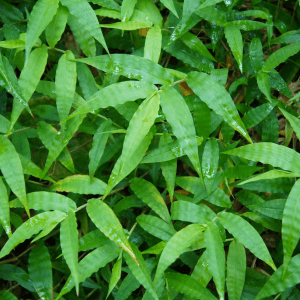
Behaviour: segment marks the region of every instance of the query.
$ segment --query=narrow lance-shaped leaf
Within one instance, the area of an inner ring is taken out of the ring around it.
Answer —
[[[213,222],[209,222],[204,233],[204,237],[207,254],[207,260],[210,271],[213,277],[214,282],[215,282],[218,294],[219,294],[220,300],[224,300],[225,294],[225,254],[223,242],[219,232],[219,227]]]
[[[78,263],[78,239],[77,222],[75,214],[73,210],[70,210],[66,219],[61,223],[60,234],[60,242],[62,250],[62,253],[71,272],[71,274],[75,283],[77,296],[79,292],[79,286]]]
[[[11,250],[24,241],[32,237],[32,235],[36,234],[46,227],[48,225],[53,222],[60,222],[65,218],[66,214],[62,212],[56,211],[51,212],[45,212],[37,215],[31,218],[17,228],[10,238],[6,243],[1,250],[0,254],[0,258],[1,258],[9,254]]]
[[[43,299],[48,300],[52,300],[52,276],[51,261],[50,256],[46,247],[43,242],[38,242],[36,246],[32,249],[29,255],[29,264],[28,268],[30,280],[36,291],[42,300]]]
[[[160,0],[160,2],[164,4],[178,19],[178,15],[174,4],[174,0]]]
[[[253,38],[251,42],[249,50],[249,54],[251,65],[254,71],[257,72],[261,70],[264,62],[263,59],[263,51],[261,42],[259,38]]]
[[[138,262],[133,251],[125,234],[123,228],[118,219],[111,208],[106,204],[102,201],[98,199],[92,199],[88,201],[87,212],[93,222],[99,229],[101,231],[110,239],[123,248],[124,251],[128,252],[130,256],[134,259],[137,264]]]
[[[2,225],[3,228],[8,236],[9,237],[10,237],[12,233],[11,231],[10,218],[10,214],[8,198],[8,193],[5,185],[1,177],[0,178],[0,221]]]
[[[108,53],[109,53],[108,49],[98,22],[97,17],[94,11],[90,5],[86,0],[60,0],[63,5],[67,7],[72,15],[76,17],[78,22],[80,23],[84,30],[91,33],[97,41],[101,42],[100,43]]]
[[[286,111],[286,110],[279,108],[281,112],[282,112],[285,117],[289,122],[293,128],[293,129],[295,132],[299,140],[300,136],[300,119],[298,118],[297,118]]]
[[[267,263],[274,270],[276,270],[276,267],[268,250],[263,240],[257,231],[253,228],[254,227],[241,217],[240,216],[225,212],[222,212],[217,215],[221,223],[228,231],[230,233],[242,244],[247,248],[256,256],[260,259]]]
[[[0,295],[1,299],[6,300],[19,300],[14,296],[15,295],[6,290],[2,290],[1,292],[0,290]]]
[[[245,251],[244,246],[235,240],[233,240],[230,245],[228,254],[227,259],[227,275],[226,279],[228,294],[230,300],[240,300],[242,293],[244,285],[246,272],[246,255]]]
[[[201,3],[201,1],[199,0],[185,0],[184,3],[183,7],[182,22],[185,25],[188,20],[191,16],[198,8]]]
[[[257,74],[257,82],[258,86],[261,91],[272,104],[271,86],[270,82],[270,78],[269,74],[265,73],[264,71],[260,70]]]
[[[188,74],[187,83],[199,97],[203,101],[213,110],[223,118],[229,125],[239,132],[251,143],[252,143],[251,139],[242,121],[241,120],[237,110],[233,101],[229,94],[224,87],[219,84],[213,80],[210,76],[204,73],[196,72],[192,72]]]
[[[265,164],[269,164],[275,167],[279,167],[279,168],[293,172],[298,173],[300,169],[300,154],[294,150],[281,145],[277,145],[273,143],[261,142],[262,143],[257,143],[253,145],[248,145],[244,146],[224,152],[224,153],[241,157],[251,160],[260,162]]]
[[[59,60],[58,65],[56,72],[55,82],[55,86],[57,97],[57,101],[56,99],[58,113],[60,121],[64,120],[69,114],[73,101],[76,87],[77,72],[76,67],[76,62],[68,60],[75,58],[71,51],[68,50]],[[64,127],[62,124],[62,128]]]
[[[149,97],[142,103],[134,114],[130,122],[124,142],[123,149],[122,153],[112,171],[107,187],[104,197],[105,198],[112,189],[118,182],[124,178],[123,168],[129,163],[133,153],[137,150],[140,144],[143,140],[153,124],[158,113],[160,98],[158,92]]]
[[[207,251],[204,251],[202,255],[200,257],[191,275],[191,277],[197,280],[197,282],[198,282],[205,287],[209,283],[212,278],[212,276],[209,270],[209,267],[207,261]]]
[[[243,59],[243,41],[242,36],[240,31],[236,25],[232,23],[228,23],[225,27],[224,30],[225,36],[229,45],[230,48],[239,66],[240,71],[243,72],[242,57]]]
[[[154,284],[156,284],[163,274],[168,267],[195,241],[200,238],[200,235],[205,228],[205,227],[199,224],[192,224],[182,229],[178,232],[169,240],[162,253],[158,264],[156,273],[155,275]]]
[[[1,41],[0,43],[0,47],[10,49],[20,48],[24,48],[25,46],[25,41],[21,40],[4,40],[6,41]]]
[[[180,144],[183,150],[187,154],[200,178],[203,178],[199,158],[197,144],[196,134],[194,125],[192,117],[188,107],[182,96],[171,86],[167,86],[162,89],[161,96],[161,104],[163,112],[165,115],[167,120],[172,127],[172,129]]]
[[[110,294],[120,279],[121,277],[122,259],[122,251],[121,249],[121,253],[118,259],[115,263],[112,269],[112,272],[111,277],[109,283],[109,287],[108,292],[106,298],[107,299]]]
[[[25,180],[24,178],[23,171],[20,159],[14,147],[10,141],[4,136],[0,136],[0,168],[5,179],[8,184],[13,192],[20,200],[24,206],[27,213],[29,216],[29,211],[27,203],[25,184]]]
[[[155,25],[154,28],[150,28],[147,34],[145,42],[144,55],[144,57],[154,62],[154,63],[158,63],[160,57],[162,41],[162,36],[160,27],[157,25]]]
[[[137,0],[125,0],[122,2],[121,11],[121,18],[122,22],[127,21],[129,20],[132,15],[134,11],[134,8],[137,2]]]
[[[170,217],[168,209],[164,200],[159,192],[155,186],[147,180],[139,178],[134,178],[131,182],[130,186],[133,191],[136,195],[153,209],[161,218],[167,222],[170,222]]]
[[[26,35],[25,57],[25,61],[27,62],[30,52],[34,44],[44,30],[51,21],[56,13],[58,8],[59,0],[38,0],[35,4],[31,12],[28,23],[28,27]]]
[[[99,127],[93,138],[93,142],[92,147],[89,153],[89,159],[90,157],[89,164],[89,173],[91,178],[93,177],[98,167],[101,158],[104,152],[105,147],[109,134],[110,133],[105,133],[105,132],[110,130],[112,122],[110,119],[108,120],[103,122]]]

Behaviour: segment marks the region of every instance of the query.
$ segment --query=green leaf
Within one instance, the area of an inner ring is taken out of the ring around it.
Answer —
[[[45,32],[46,36],[46,39],[51,48],[54,48],[58,41],[60,40],[63,33],[65,29],[67,23],[69,11],[66,7],[60,4],[57,10],[57,11],[52,20],[48,25],[46,28]]]
[[[138,248],[135,244],[131,243],[130,245],[136,258],[136,260],[135,260],[126,252],[124,252],[124,257],[128,266],[132,273],[139,282],[144,286],[147,291],[149,291],[154,299],[158,300],[158,297],[154,288],[152,280],[149,272],[146,266],[145,262],[141,253]],[[138,263],[135,263],[137,259]]]
[[[76,205],[74,201],[67,197],[63,195],[57,193],[53,193],[44,191],[39,191],[41,192],[35,192],[27,194],[28,207],[29,209],[42,210],[48,211],[51,210],[55,210],[64,212],[68,212],[70,209],[74,210],[76,209]],[[23,207],[23,204],[18,200],[20,199],[16,199],[9,202],[9,206],[13,208],[22,207]]]
[[[191,275],[191,277],[195,279],[200,284],[205,287],[209,283],[212,278],[212,276],[209,270],[209,267],[207,261],[207,251],[204,251],[202,255],[200,257]]]
[[[161,66],[145,58],[137,56],[132,55],[120,54],[112,54],[110,58],[108,55],[96,56],[98,57],[90,58],[77,59],[76,61],[88,64],[100,70],[117,75],[122,75],[130,79],[135,79],[149,82],[155,84],[171,84],[173,81],[173,76],[169,73]]]
[[[110,177],[105,193],[104,198],[105,198],[115,185],[120,182],[123,178],[129,174],[131,170],[135,168],[137,164],[133,163],[131,159],[134,152],[141,148],[140,145],[142,143],[154,122],[157,116],[159,107],[160,97],[158,93],[155,93],[149,97],[142,103],[134,114],[129,124],[126,136],[125,137],[122,153],[115,165]],[[139,163],[140,161],[136,162]]]
[[[238,166],[231,167],[224,171],[223,176],[227,178],[242,179],[250,176],[254,173],[263,169],[263,167],[259,167],[243,165],[236,165]]]
[[[120,252],[120,248],[114,243],[109,241],[108,243],[101,247],[94,250],[85,256],[79,263],[79,282],[83,282],[88,278],[95,272],[97,272],[100,268],[104,267],[118,256]],[[56,299],[58,299],[62,296],[70,291],[75,285],[74,281],[72,276],[70,276]]]
[[[0,136],[0,168],[3,175],[6,181],[13,192],[20,200],[24,206],[27,213],[29,216],[29,212],[26,195],[25,181],[22,167],[20,159],[14,147],[10,141],[4,136]]]
[[[174,2],[173,0],[160,0],[161,3],[163,3],[163,5],[167,7],[177,18],[179,18],[175,7]]]
[[[191,16],[198,8],[201,3],[201,1],[199,0],[185,0],[184,3],[183,8],[182,19],[182,23],[185,24]]]
[[[89,172],[91,179],[93,178],[95,173],[97,169],[101,158],[104,152],[105,147],[109,134],[104,132],[108,131],[111,127],[112,122],[109,118],[108,120],[102,123],[99,127],[93,138],[93,142],[92,147],[89,153],[89,159],[90,157],[89,164]]]
[[[247,20],[238,20],[226,24],[226,26],[230,24],[241,30],[247,31],[258,30],[262,28],[267,27],[266,25],[268,24],[264,23],[263,23],[255,21]]]
[[[261,91],[266,97],[270,102],[272,102],[271,87],[270,80],[270,76],[266,73],[261,70],[257,73],[257,82],[258,86]]]
[[[235,240],[230,243],[227,259],[227,274],[226,281],[229,299],[232,300],[237,300],[241,299],[241,297],[245,281],[246,269],[247,266],[246,261],[246,255],[245,251],[244,246]]]
[[[160,11],[156,5],[150,0],[139,0],[138,2],[137,0],[136,9],[138,9],[140,11],[145,13],[152,22],[160,27],[162,27],[163,22],[163,18],[161,15]]]
[[[36,234],[46,227],[48,225],[53,222],[60,222],[66,217],[65,213],[58,211],[54,211],[52,212],[45,212],[37,215],[31,218],[24,223],[19,227],[15,231],[10,238],[3,247],[0,253],[0,258],[1,258],[9,254],[11,250],[24,241],[32,237],[32,235]]]
[[[140,226],[146,231],[150,233],[152,235],[164,241],[167,241],[171,239],[174,234],[176,234],[176,231],[171,224],[167,223],[164,221],[154,216],[148,215],[141,215],[137,217],[137,221]]]
[[[163,274],[168,267],[188,248],[191,244],[199,239],[199,235],[205,228],[204,226],[197,224],[191,224],[177,232],[168,242],[163,251],[160,257],[155,275],[154,284],[156,284]]]
[[[30,252],[29,257],[29,264],[28,268],[30,280],[36,291],[41,298],[47,300],[52,300],[52,276],[51,261],[49,253],[47,248],[43,242],[39,242]]]
[[[130,256],[134,259],[137,264],[138,262],[132,249],[121,225],[118,219],[111,208],[106,204],[100,200],[96,199],[92,199],[88,201],[87,212],[93,222],[97,227],[101,231],[110,239],[120,246],[124,251],[128,252]]]
[[[195,72],[190,72],[188,76],[187,83],[194,91],[199,97],[204,102],[219,115],[232,127],[239,132],[251,143],[252,143],[251,139],[242,121],[241,120],[234,103],[232,99],[224,87],[215,82],[209,75],[203,73]]]
[[[50,23],[57,11],[59,2],[58,0],[38,0],[35,4],[33,8],[29,17],[27,31],[26,35],[25,58],[25,62],[27,62],[31,50],[36,41],[47,26]]]
[[[126,300],[132,293],[134,291],[140,287],[140,283],[139,282],[131,272],[125,277],[125,278],[122,282],[115,297],[116,300]]]
[[[180,38],[184,43],[186,45],[191,49],[198,52],[200,55],[205,57],[211,60],[216,61],[209,51],[199,38],[189,32],[188,32],[183,35]]]
[[[167,86],[162,89],[161,96],[161,104],[163,112],[165,115],[167,120],[172,127],[172,129],[180,144],[184,153],[187,154],[200,178],[203,178],[198,154],[196,134],[194,125],[193,120],[188,107],[182,96],[171,86]]]
[[[129,20],[132,15],[134,11],[134,8],[137,2],[137,0],[125,0],[122,2],[121,11],[121,18],[122,22],[127,21]]]
[[[126,197],[119,201],[118,202],[113,208],[114,212],[117,214],[124,210],[126,210],[133,207],[142,207],[146,206],[146,204],[134,195],[133,195]]]
[[[263,240],[259,234],[252,226],[252,225],[239,216],[234,214],[225,212],[222,212],[217,215],[222,225],[236,238],[238,242],[242,244],[252,252],[256,256],[260,259],[267,263],[274,270],[276,270],[276,267],[268,250]]]
[[[251,205],[248,207],[252,210],[258,212],[267,216],[271,218],[282,220],[283,216],[283,212],[286,202],[286,200],[284,199],[277,199],[275,200],[269,200],[259,204]]]
[[[165,221],[170,223],[170,217],[168,209],[166,203],[157,189],[153,184],[148,181],[144,179],[138,178],[134,178],[131,182],[130,186],[133,191],[136,195],[139,198],[144,202]]]
[[[275,167],[279,167],[279,168],[293,172],[298,173],[300,169],[300,155],[295,150],[288,148],[284,146],[278,145],[272,143],[260,142],[262,143],[257,143],[253,145],[248,145],[244,146],[224,152],[225,153],[231,155],[242,157],[250,160],[257,161],[261,162],[265,164],[269,164]]]
[[[108,54],[109,52],[105,41],[100,27],[99,26],[98,20],[96,15],[94,11],[90,5],[86,0],[60,0],[61,4],[67,7],[72,15],[76,17],[78,22],[80,25],[81,29],[78,29],[85,32],[89,32],[104,48],[107,52]]]
[[[107,28],[113,28],[123,30],[135,30],[143,28],[149,28],[153,25],[152,24],[151,22],[147,22],[129,21],[126,21],[122,22],[118,22],[110,24],[101,24],[100,27]]]
[[[210,291],[200,284],[193,278],[187,275],[178,273],[166,273],[165,277],[168,283],[172,288],[181,293],[186,294],[186,295],[197,299],[210,300],[214,300],[218,299],[216,297],[212,295]]]
[[[187,222],[202,224],[207,224],[213,220],[216,216],[216,214],[206,205],[202,203],[198,204],[199,205],[185,201],[176,201],[172,203],[171,211],[172,215],[171,213],[172,220],[179,220]]]
[[[241,33],[239,29],[236,25],[231,22],[226,25],[224,29],[225,36],[232,52],[239,66],[240,71],[243,72],[243,66],[242,62],[243,56],[243,41]]]
[[[67,264],[71,272],[71,275],[75,283],[77,295],[79,294],[79,286],[78,263],[78,239],[77,222],[76,217],[74,211],[70,210],[67,217],[62,221],[60,231],[60,242],[62,250],[62,253]]]
[[[122,260],[122,256],[120,254],[120,256],[116,262],[115,263],[112,269],[112,274],[109,283],[109,287],[108,292],[106,298],[107,299],[110,294],[115,287],[116,285],[119,281],[121,277]]]
[[[296,134],[299,140],[300,136],[300,120],[291,114],[286,111],[286,110],[279,108],[282,113],[291,125]]]
[[[259,38],[253,38],[250,45],[249,50],[249,54],[251,65],[254,71],[257,72],[261,70],[264,62],[263,57],[263,50],[261,42]]]
[[[8,192],[4,183],[1,177],[0,178],[0,221],[2,226],[6,233],[8,237],[11,237],[12,234],[10,222],[10,215]]]
[[[87,99],[98,91],[97,87],[96,86],[96,82],[91,71],[87,65],[78,63],[77,66],[78,79],[81,90],[85,99]]]
[[[0,43],[0,47],[10,49],[21,48],[25,47],[25,41],[21,40],[4,40],[6,41],[1,41]]]
[[[67,50],[66,54],[62,55],[58,62],[56,73],[55,82],[55,88],[57,96],[56,101],[57,105],[57,109],[60,120],[61,121],[68,117],[73,102],[76,85],[77,77],[76,62],[68,60],[71,59],[75,59],[75,58],[71,51]]]
[[[82,194],[92,194],[96,195],[98,194],[103,195],[105,191],[106,187],[106,185],[104,182],[97,178],[92,178],[92,179],[87,175],[75,175],[73,176],[66,177],[66,178],[55,183],[51,188],[52,191],[65,192],[70,192]]]
[[[222,239],[220,235],[218,226],[213,222],[209,222],[206,229],[204,233],[204,237],[207,255],[207,259],[208,265],[217,289],[218,295],[219,293],[220,300],[225,299],[225,253]]]
[[[224,0],[206,0],[205,2],[198,7],[198,10],[202,9],[206,7],[214,5],[223,1]]]
[[[289,57],[294,55],[300,51],[300,43],[296,43],[296,44],[289,45],[281,48],[271,54],[265,62],[262,68],[262,71],[267,72],[268,72],[275,68],[282,63],[286,61]]]
[[[161,146],[154,150],[149,154],[142,160],[142,163],[152,163],[169,161],[174,159],[180,157],[184,156],[185,154],[179,142],[179,140],[176,140],[162,146]],[[197,137],[197,146],[201,145],[203,138],[201,137]]]
[[[6,290],[2,290],[1,292],[0,290],[0,299],[3,300],[16,300],[18,299],[14,296],[15,295]]]
[[[157,25],[155,25],[154,28],[150,28],[147,34],[145,42],[144,54],[144,58],[148,59],[154,62],[154,63],[158,63],[159,61],[161,51],[162,41],[162,35],[160,27]]]
[[[78,252],[90,250],[92,249],[101,247],[106,244],[109,240],[100,230],[96,229],[94,230],[89,232],[79,239],[78,246]]]

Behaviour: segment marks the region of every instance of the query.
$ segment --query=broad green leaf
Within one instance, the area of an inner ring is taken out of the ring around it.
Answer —
[[[166,6],[178,19],[178,15],[175,7],[174,2],[173,0],[160,0],[161,4],[162,2],[164,6]]]
[[[226,24],[227,27],[227,24],[231,24],[237,28],[241,30],[247,31],[258,30],[262,28],[267,27],[266,25],[268,24],[260,22],[249,20],[238,20]]]
[[[299,140],[300,136],[300,120],[291,114],[286,111],[286,110],[279,108],[282,113],[289,122],[293,128],[293,129],[295,132]]]
[[[150,28],[147,34],[145,42],[144,54],[144,58],[148,59],[154,62],[154,63],[158,63],[159,61],[161,50],[162,39],[162,35],[160,27],[157,25],[155,25],[154,28]]]
[[[96,45],[95,40],[93,34],[87,27],[83,26],[79,22],[77,17],[69,13],[68,18],[68,24],[78,43],[84,54],[88,57],[94,57],[96,54]]]
[[[138,178],[134,178],[131,182],[130,186],[133,191],[136,195],[139,198],[144,202],[165,221],[170,223],[170,217],[168,209],[166,203],[157,189],[153,184],[148,181],[144,179]]]
[[[9,120],[4,117],[5,116],[0,115],[0,133],[7,133],[9,128],[9,124],[10,124]]]
[[[122,259],[122,252],[120,256],[118,259],[114,264],[113,268],[112,269],[112,274],[109,283],[109,287],[108,292],[106,298],[107,299],[110,294],[115,287],[116,285],[119,281],[121,277]]]
[[[101,231],[110,239],[120,246],[124,251],[128,252],[130,256],[134,259],[137,264],[138,262],[126,236],[124,232],[123,228],[118,219],[111,208],[106,204],[102,201],[98,199],[92,199],[88,201],[87,212],[89,216],[93,222],[97,227]]]
[[[243,57],[243,41],[241,33],[239,29],[236,25],[232,23],[228,23],[225,27],[224,30],[225,36],[229,45],[230,48],[238,64],[240,71],[243,72],[243,65],[242,61]]]
[[[72,15],[76,17],[78,22],[80,24],[83,31],[91,33],[94,38],[103,46],[105,50],[109,53],[107,46],[105,41],[100,27],[99,26],[98,20],[96,15],[94,11],[90,5],[86,0],[60,0],[61,4],[67,7]]]
[[[104,198],[105,198],[115,185],[120,182],[123,178],[129,174],[127,170],[128,166],[131,170],[137,166],[130,160],[134,152],[141,148],[140,145],[142,143],[154,122],[157,116],[159,107],[160,97],[158,93],[155,93],[149,97],[142,103],[134,114],[129,124],[126,136],[124,141],[122,153],[115,165],[110,177],[105,193]]]
[[[250,45],[249,50],[249,54],[251,65],[254,71],[257,72],[261,70],[264,62],[263,59],[263,50],[261,42],[259,38],[253,38]]]
[[[6,181],[13,192],[20,200],[24,206],[27,213],[29,216],[29,212],[26,195],[25,181],[22,167],[20,159],[14,147],[10,141],[6,137],[2,135],[0,138],[0,168],[3,175]]]
[[[107,8],[116,10],[120,11],[121,9],[119,5],[113,0],[90,0],[87,2],[91,2],[100,6],[106,7]]]
[[[236,165],[238,166],[231,167],[224,171],[223,176],[227,178],[242,179],[250,176],[254,173],[263,169],[263,167],[259,167],[243,165]]]
[[[187,83],[194,91],[199,97],[204,102],[219,115],[232,127],[239,132],[251,143],[252,143],[251,139],[242,121],[241,120],[234,103],[232,99],[226,89],[217,83],[208,75],[203,73],[195,72],[189,72]]]
[[[67,197],[63,195],[57,193],[53,193],[44,191],[39,191],[41,192],[35,192],[27,194],[28,207],[29,209],[42,210],[48,211],[51,210],[55,210],[64,212],[68,212],[70,209],[74,210],[76,209],[76,205],[74,201]],[[9,202],[9,206],[13,208],[22,207],[23,207],[23,204],[18,200],[20,199],[16,199]]]
[[[200,257],[191,275],[191,277],[195,279],[200,284],[205,287],[206,287],[212,278],[212,276],[209,270],[209,267],[207,261],[207,251],[204,251],[202,255]]]
[[[205,198],[205,201],[207,201],[215,205],[223,207],[229,207],[233,204],[232,203],[230,199],[226,193],[225,194],[224,190],[218,187],[208,196],[206,195],[208,194],[203,194]],[[195,197],[195,198],[200,197],[201,200],[201,196],[199,196],[196,192]],[[215,182],[214,184],[214,189],[215,187]],[[202,194],[201,192],[200,195]]]
[[[217,172],[219,161],[219,148],[217,140],[215,138],[211,138],[206,142],[202,158],[202,168],[205,186],[207,189],[208,196],[211,192],[211,188]]]
[[[150,0],[138,0],[135,8],[142,12],[144,12],[147,16],[154,24],[160,26],[158,27],[162,27],[163,22],[163,18],[161,15],[160,11],[156,5]]]
[[[116,214],[120,213],[121,211],[126,210],[133,207],[142,207],[146,206],[146,204],[134,195],[133,195],[126,197],[119,201],[118,201],[116,205],[114,205],[113,209]]]
[[[142,254],[160,254],[163,250],[165,247],[167,243],[166,241],[162,241],[157,244],[153,246],[142,252]]]
[[[185,201],[176,201],[172,203],[171,211],[172,215],[171,213],[172,220],[179,220],[187,222],[202,224],[207,224],[213,220],[216,216],[216,214],[206,205],[202,203],[198,204],[199,205]]]
[[[245,281],[246,269],[247,266],[246,261],[246,255],[245,251],[244,246],[235,240],[233,240],[230,244],[227,259],[227,273],[226,282],[228,294],[230,300],[240,300],[242,293]]]
[[[177,232],[168,242],[163,251],[160,257],[155,275],[154,284],[156,284],[161,277],[165,271],[184,251],[194,242],[198,240],[201,233],[205,228],[204,226],[197,224],[191,224]]]
[[[193,120],[188,107],[182,96],[171,86],[167,86],[162,89],[161,96],[161,104],[163,112],[165,115],[167,120],[172,127],[172,129],[180,144],[184,153],[188,156],[192,163],[198,175],[202,178],[202,173],[198,154],[196,134],[194,125]]]
[[[207,260],[209,269],[213,277],[220,299],[221,300],[225,299],[225,254],[224,247],[222,239],[220,235],[218,226],[213,222],[209,222],[206,229],[204,233],[204,237],[207,255]]]
[[[263,65],[262,69],[264,72],[268,72],[272,70],[271,69],[275,68],[282,63],[286,61],[289,57],[294,55],[300,51],[300,43],[296,43],[296,44],[289,45],[281,48],[276,51],[270,55]]]
[[[258,86],[261,91],[266,97],[270,102],[272,102],[271,87],[270,81],[270,77],[269,74],[266,73],[261,70],[257,73],[257,82]]]
[[[95,272],[97,272],[100,268],[105,267],[106,264],[112,261],[117,258],[120,252],[120,248],[114,243],[109,241],[108,243],[101,247],[94,250],[85,256],[79,263],[78,269],[79,271],[79,282],[83,282],[88,278]],[[72,276],[70,276],[56,299],[58,299],[62,296],[70,291],[75,285],[74,281]]]
[[[47,248],[43,242],[39,242],[30,252],[29,257],[29,263],[28,268],[30,280],[40,298],[47,300],[52,300],[52,276],[51,261],[49,253]]]
[[[46,227],[46,226],[52,222],[59,222],[63,220],[66,216],[66,214],[62,212],[58,211],[51,212],[46,212],[36,215],[28,220],[19,227],[15,231],[10,238],[3,247],[0,253],[0,258],[1,258],[9,254],[11,250],[24,241],[32,237],[32,235],[36,234]]]
[[[62,221],[60,231],[60,242],[63,256],[71,272],[71,275],[75,283],[77,296],[79,292],[79,285],[78,262],[78,239],[77,222],[76,217],[74,211],[70,210],[67,217]]]
[[[129,20],[132,15],[134,11],[134,8],[137,2],[137,0],[125,0],[122,2],[121,11],[121,18],[122,22],[127,21]]]
[[[0,47],[10,49],[21,48],[25,47],[25,41],[21,40],[4,40],[6,41],[1,41],[0,43]]]
[[[133,81],[126,81],[119,83],[113,84],[102,89],[94,94],[88,98],[86,102],[82,103],[69,118],[77,116],[81,114],[85,114],[89,112],[92,112],[100,108],[105,108],[110,106],[114,107],[121,104],[125,103],[128,101],[134,101],[138,99],[146,98],[158,90],[154,85],[147,82]]]
[[[200,55],[205,57],[211,60],[215,61],[215,58],[214,58],[206,47],[199,38],[189,32],[188,32],[183,35],[179,38],[191,49],[197,51]]]
[[[298,243],[300,236],[300,227],[297,220],[298,218],[298,214],[300,210],[300,199],[299,195],[300,189],[300,180],[297,180],[290,193],[287,199],[284,209],[283,213],[282,226],[282,239],[284,256],[283,271],[283,276],[286,274],[289,263],[295,249]]]
[[[280,266],[277,270],[269,279],[265,284],[263,287],[256,296],[254,300],[260,300],[258,299],[266,298],[272,295],[277,294],[286,290],[296,285],[300,282],[300,274],[299,269],[300,259],[300,255],[298,254],[292,258],[289,264],[284,280],[281,279],[283,274],[283,266]]]
[[[123,30],[135,30],[143,28],[149,28],[153,25],[152,24],[151,22],[146,22],[128,21],[123,21],[125,22],[120,22],[109,24],[101,24],[100,27],[107,28],[113,28]]]
[[[77,66],[78,79],[80,87],[84,97],[85,98],[87,99],[98,91],[98,90],[95,84],[96,84],[96,82],[92,73],[88,66],[84,64],[80,64],[80,62]]]
[[[179,140],[176,140],[162,146],[161,146],[154,150],[143,159],[142,163],[148,163],[163,162],[172,160],[176,158],[184,156],[186,154],[183,150],[182,146],[180,145]],[[197,146],[201,145],[203,138],[201,137],[197,137]]]
[[[92,194],[96,195],[98,194],[103,195],[105,191],[106,187],[106,184],[98,178],[94,178],[90,179],[91,178],[87,175],[76,175],[67,177],[66,178],[55,183],[51,188],[52,191],[65,192],[70,192],[82,194]]]
[[[201,3],[201,1],[199,0],[185,0],[184,3],[183,8],[182,19],[182,23],[185,24],[191,16],[198,8]]]
[[[140,287],[140,283],[139,282],[131,272],[124,278],[124,279],[121,284],[115,297],[116,300],[126,300],[133,292],[134,291]]]
[[[99,9],[95,10],[96,15],[98,16],[107,17],[115,19],[117,19],[121,20],[121,12],[117,10],[108,9],[104,8]]]
[[[99,127],[93,138],[93,142],[91,150],[89,152],[89,173],[92,181],[92,179],[97,169],[101,158],[104,152],[105,147],[109,134],[104,132],[108,131],[111,127],[112,122],[109,118],[108,120],[102,123]]]
[[[285,199],[277,199],[275,200],[269,200],[262,203],[248,206],[251,210],[258,212],[272,218],[282,220],[283,216],[283,211],[285,207],[286,201]]]
[[[3,86],[7,91],[8,92],[13,95],[13,97],[17,99],[23,106],[31,115],[31,112],[27,102],[23,95],[14,71],[7,58],[0,53],[0,86]]]
[[[28,26],[26,35],[25,58],[25,62],[27,62],[32,48],[36,41],[47,26],[50,23],[57,11],[59,2],[58,0],[38,0],[35,4],[30,14],[28,22]]]
[[[165,277],[168,283],[171,287],[179,292],[187,295],[193,298],[207,300],[216,300],[217,298],[211,294],[211,292],[199,283],[193,278],[187,275],[173,272],[171,273],[166,273]]]
[[[85,251],[101,247],[106,244],[109,240],[100,230],[96,229],[94,230],[89,232],[79,239],[78,246],[78,252]]]
[[[171,239],[174,234],[176,234],[176,231],[171,224],[169,224],[162,220],[154,216],[148,215],[141,215],[137,217],[137,221],[140,226],[146,231],[158,238],[164,241],[167,241]]]
[[[8,192],[4,183],[1,177],[0,178],[0,221],[2,225],[2,226],[6,233],[9,238],[12,234],[10,222],[10,215],[9,204],[8,199],[9,201]]]
[[[58,66],[56,71],[55,84],[55,88],[57,96],[56,101],[58,113],[61,122],[69,115],[69,113],[73,102],[76,85],[77,77],[76,62],[69,60],[75,58],[71,51],[67,50],[66,54],[62,55],[58,62]],[[64,126],[62,126],[62,131],[64,130]]]
[[[171,84],[173,81],[173,76],[169,73],[161,66],[145,58],[137,56],[132,55],[120,54],[112,54],[110,58],[108,55],[96,56],[98,57],[90,58],[77,59],[76,61],[90,65],[100,70],[117,75],[122,75],[130,79],[135,79],[149,82],[155,84]]]
[[[298,173],[300,169],[300,155],[295,150],[288,148],[284,146],[278,145],[271,143],[262,142],[257,144],[243,146],[241,147],[224,152],[225,153],[231,155],[242,157],[250,160],[257,161],[265,164],[269,164],[275,167],[279,167],[279,168],[293,172]]]
[[[135,260],[126,252],[124,252],[124,257],[128,266],[132,273],[139,282],[144,286],[147,291],[149,291],[154,299],[158,300],[158,298],[155,290],[153,284],[151,277],[144,260],[142,255],[138,248],[135,244],[131,243],[131,247],[136,258]],[[138,263],[135,263],[137,259]]]
[[[42,47],[34,50],[29,56],[27,62],[20,75],[19,80],[19,85],[23,94],[25,102],[28,103],[34,92],[44,72],[47,63],[48,53],[47,47],[44,44]],[[22,104],[16,96],[14,99],[10,125],[9,132],[11,132],[16,122],[24,108],[23,102]]]
[[[161,162],[161,169],[167,185],[167,188],[171,202],[173,201],[173,197],[175,185],[175,181],[177,168],[177,159],[172,159],[172,160],[165,162]],[[161,146],[168,144],[168,143],[172,143],[173,141],[171,137],[168,133],[165,132],[161,138],[159,144]]]
[[[46,39],[51,48],[54,48],[58,41],[60,40],[63,33],[65,29],[67,23],[69,11],[66,7],[60,4],[57,10],[57,11],[52,20],[48,25],[46,28],[45,32],[46,36]]]
[[[196,132],[198,136],[203,137],[204,142],[209,136],[211,131],[211,127],[212,119],[210,110],[206,103],[202,101],[199,99],[195,105],[194,104],[193,114]]]
[[[217,215],[221,223],[228,231],[230,233],[236,238],[238,242],[242,244],[252,252],[256,256],[260,259],[267,263],[274,270],[276,270],[276,267],[268,250],[263,240],[259,234],[254,228],[251,224],[246,221],[240,216],[225,212],[222,212]]]
[[[16,300],[18,299],[14,296],[15,295],[6,290],[2,290],[1,292],[0,290],[0,299],[3,300]]]

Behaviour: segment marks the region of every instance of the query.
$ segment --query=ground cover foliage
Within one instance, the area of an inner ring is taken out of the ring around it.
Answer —
[[[141,299],[145,300],[240,299],[300,299],[300,222],[300,163],[299,144],[300,132],[298,82],[300,63],[300,6],[296,1],[192,0],[177,1],[173,0],[74,0],[0,1],[0,250],[0,299]]]

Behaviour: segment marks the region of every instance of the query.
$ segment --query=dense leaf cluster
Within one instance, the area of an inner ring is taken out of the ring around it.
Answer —
[[[27,1],[0,0],[0,292],[0,299],[115,299],[171,300],[216,299],[300,299],[300,222],[300,151],[299,143],[300,133],[298,81],[300,65],[300,7],[298,1],[230,0],[49,0]]]

